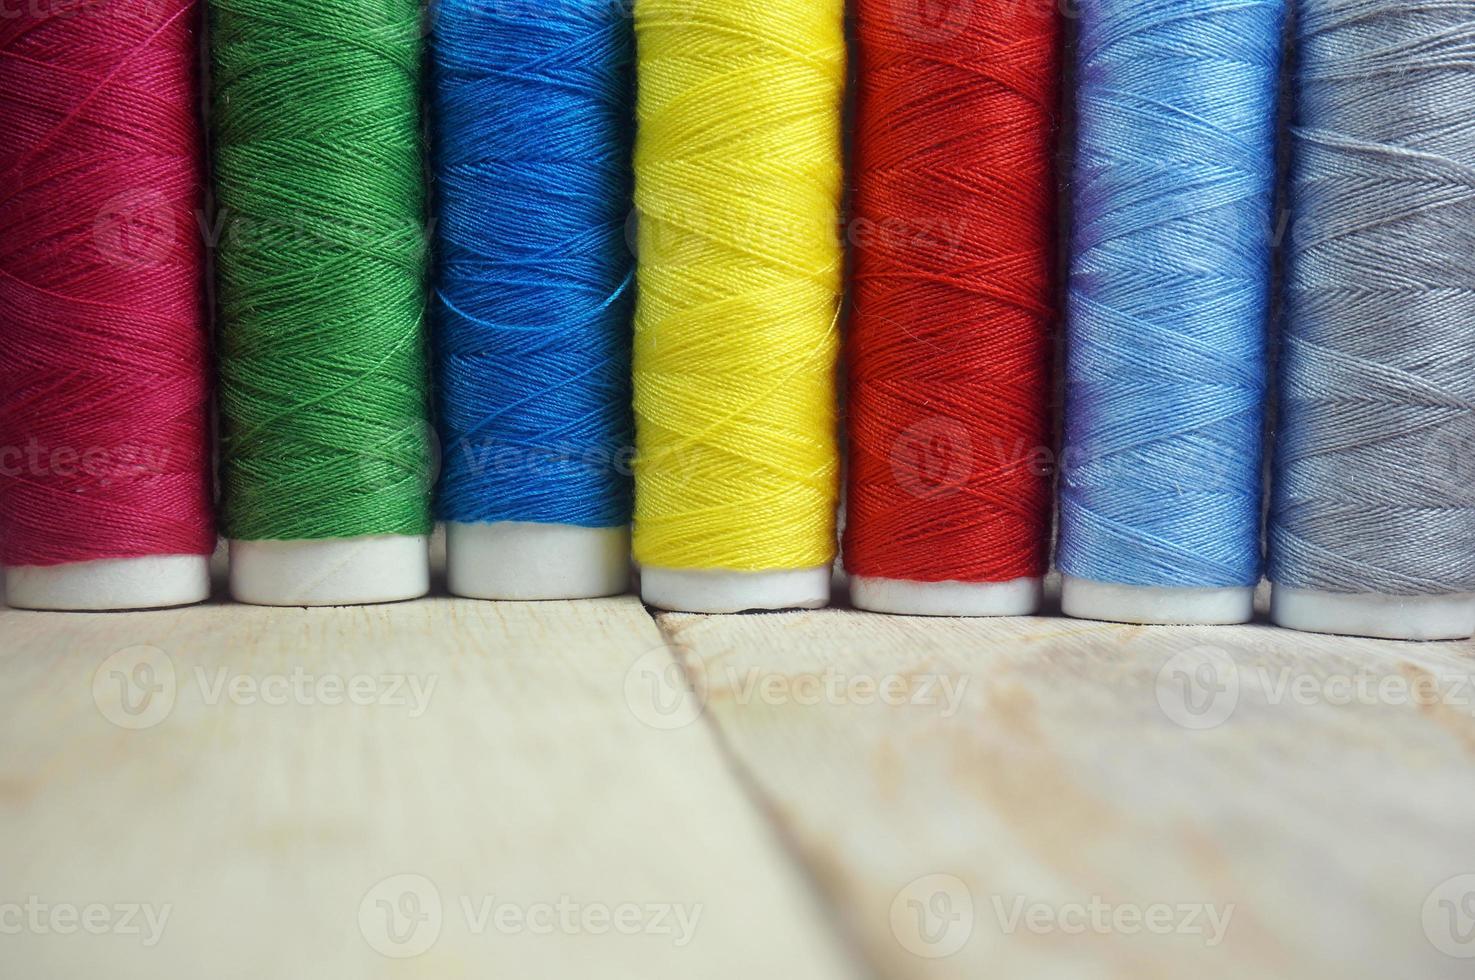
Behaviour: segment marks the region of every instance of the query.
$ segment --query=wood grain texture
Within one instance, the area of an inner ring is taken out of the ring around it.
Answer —
[[[816,896],[734,778],[708,727],[664,724],[674,663],[648,613],[634,599],[532,605],[435,599],[394,606],[303,611],[220,605],[138,614],[70,615],[0,611],[0,973],[7,977],[222,978],[509,977],[841,977],[855,974]],[[168,915],[156,944],[145,912]]]
[[[1048,619],[977,621],[908,619],[831,610],[718,618],[663,614],[657,619],[677,646],[712,724],[879,974],[899,978],[1027,978],[1469,977],[1475,957],[1475,876],[1475,804],[1475,644],[1400,644],[1311,636],[1264,627],[1158,629]],[[1228,924],[1216,944],[1209,911]]]

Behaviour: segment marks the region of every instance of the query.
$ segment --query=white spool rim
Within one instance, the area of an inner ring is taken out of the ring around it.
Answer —
[[[1073,618],[1143,625],[1233,625],[1247,623],[1254,618],[1254,588],[1175,588],[1125,585],[1064,576],[1062,580],[1061,599],[1063,613]]]
[[[1273,585],[1271,596],[1271,619],[1279,626],[1304,632],[1385,639],[1419,641],[1463,640],[1475,635],[1475,592],[1438,596],[1398,596],[1367,594],[1341,594]]]
[[[646,566],[641,568],[641,593],[643,601],[658,608],[678,612],[720,614],[759,610],[816,609],[828,605],[830,598],[832,567],[828,565],[818,568],[748,572],[726,570],[672,569]]]
[[[211,596],[210,557],[203,555],[162,555],[123,559],[108,559],[53,566],[8,566],[4,571],[7,602],[11,607],[46,611],[109,611],[173,607],[203,602]]]
[[[455,595],[476,599],[534,601],[583,599],[620,595],[629,590],[629,527],[595,528],[567,525],[512,522],[473,524],[451,522],[446,525],[447,570],[448,590]]]
[[[350,605],[400,601],[422,597],[429,591],[428,536],[386,536],[304,541],[256,541],[234,540],[230,541],[230,588],[233,599],[248,604],[284,607]]]
[[[956,581],[922,582],[874,577],[852,576],[849,581],[852,604],[859,609],[886,614],[946,617],[1003,617],[1032,615],[1039,610],[1043,596],[1043,578],[1022,578],[998,583],[977,583]]]

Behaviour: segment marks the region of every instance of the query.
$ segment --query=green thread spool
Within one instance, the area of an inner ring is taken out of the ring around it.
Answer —
[[[221,0],[210,3],[215,181],[220,237],[217,261],[224,529],[231,542],[231,588],[237,600],[276,605],[338,604],[411,598],[427,591],[431,441],[426,343],[427,256],[420,95],[422,36],[419,0],[340,0],[331,4],[281,0]]]

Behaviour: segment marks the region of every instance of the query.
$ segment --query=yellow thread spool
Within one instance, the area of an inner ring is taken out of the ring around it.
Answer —
[[[634,401],[638,438],[634,548],[646,601],[671,608],[708,611],[824,605],[828,598],[838,486],[836,383],[843,256],[838,227],[843,178],[841,118],[845,75],[843,0],[636,0],[639,78],[636,197],[639,219],[639,295],[635,326]]]

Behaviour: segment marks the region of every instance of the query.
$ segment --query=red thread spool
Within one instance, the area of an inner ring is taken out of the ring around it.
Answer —
[[[204,247],[198,219],[203,183],[197,87],[198,4],[193,0],[150,2],[63,2],[17,7],[18,16],[0,18],[0,322],[0,551],[12,604],[102,609],[196,601],[209,591],[204,557],[214,550],[209,447],[209,359],[203,304]]]
[[[1053,0],[977,0],[938,5],[919,0],[858,0],[855,186],[851,223],[853,298],[849,343],[849,482],[845,561],[856,605],[881,611],[960,615],[1022,614],[1034,611],[1047,561],[1051,505],[1049,391],[1052,328],[1056,315],[1054,133],[1060,69],[1060,17]]]

